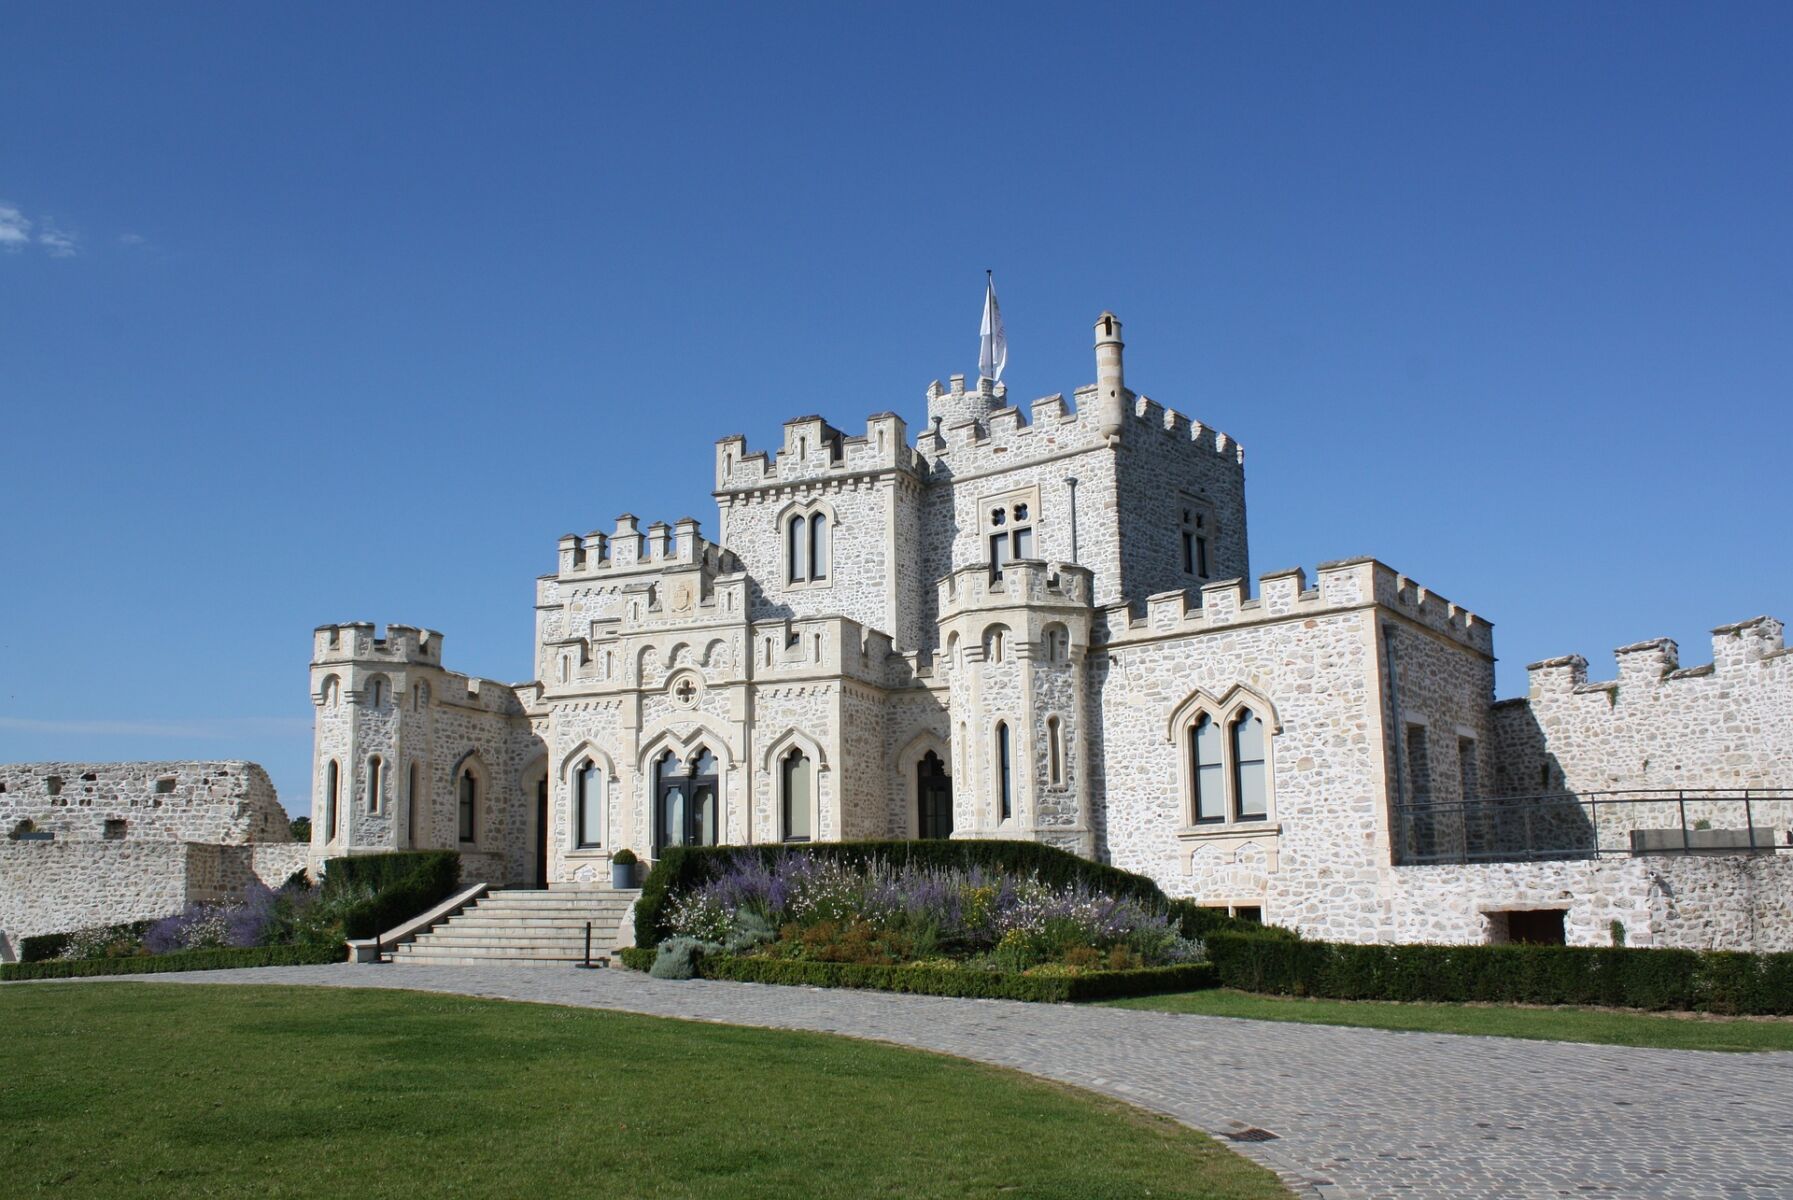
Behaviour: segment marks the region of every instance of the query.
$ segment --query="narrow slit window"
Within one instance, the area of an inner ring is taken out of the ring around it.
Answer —
[[[1013,816],[1013,786],[1010,730],[1006,722],[999,722],[996,727],[996,745],[998,784],[999,819],[1006,822]]]
[[[373,756],[368,759],[367,770],[367,808],[370,813],[380,811],[382,761],[379,756]]]
[[[1061,737],[1061,724],[1058,717],[1054,716],[1047,719],[1048,761],[1048,776],[1051,786],[1061,786],[1063,782],[1063,757]]]

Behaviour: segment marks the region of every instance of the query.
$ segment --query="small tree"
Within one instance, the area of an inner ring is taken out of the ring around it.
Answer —
[[[298,816],[290,820],[289,827],[292,838],[296,841],[307,842],[311,841],[311,818],[307,816]]]

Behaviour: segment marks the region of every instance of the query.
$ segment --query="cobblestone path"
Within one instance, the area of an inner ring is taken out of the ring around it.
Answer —
[[[822,1031],[887,1041],[1001,1065],[1119,1097],[1222,1136],[1248,1126],[1272,1132],[1276,1140],[1235,1143],[1241,1152],[1273,1169],[1309,1200],[1366,1200],[1387,1197],[1511,1200],[1551,1197],[1687,1198],[1694,1200],[1793,1198],[1793,1054],[1717,1054],[1330,1027],[1101,1008],[698,981],[672,984],[627,971],[508,967],[342,966],[268,968],[140,977],[136,981],[389,987],[591,1007],[747,1025]]]

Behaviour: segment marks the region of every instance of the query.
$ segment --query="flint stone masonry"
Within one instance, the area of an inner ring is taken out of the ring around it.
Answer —
[[[1764,617],[1715,631],[1713,665],[1682,669],[1672,642],[1625,647],[1615,683],[1591,685],[1579,656],[1534,665],[1527,699],[1495,703],[1493,629],[1485,619],[1371,557],[1250,576],[1242,447],[1224,431],[1166,408],[1126,386],[1120,321],[1104,312],[1095,324],[1096,382],[1024,404],[991,379],[930,384],[921,426],[881,411],[852,429],[813,414],[791,418],[769,451],[727,435],[713,449],[717,541],[689,516],[666,524],[622,513],[609,531],[564,535],[535,590],[534,680],[508,685],[446,670],[440,633],[407,625],[329,624],[314,631],[311,689],[317,712],[311,865],[328,855],[435,846],[462,849],[467,878],[512,885],[594,886],[623,846],[652,861],[667,832],[659,765],[715,759],[715,838],[744,844],[792,837],[780,765],[795,752],[809,771],[810,838],[912,837],[920,827],[919,765],[932,752],[951,778],[952,837],[1035,839],[1151,875],[1170,893],[1340,941],[1487,941],[1503,935],[1507,910],[1563,907],[1568,941],[1603,946],[1620,920],[1632,944],[1779,949],[1786,941],[1793,786],[1793,672],[1778,622]],[[1579,857],[1562,861],[1419,865],[1466,841],[1475,809],[1545,792],[1525,818]],[[1584,811],[1577,793],[1641,786],[1757,789],[1758,855],[1724,802]],[[1264,722],[1265,812],[1241,811],[1240,753],[1227,739],[1249,713]],[[1207,779],[1225,801],[1198,814],[1191,736],[1205,717],[1226,744]],[[1663,854],[1683,812],[1708,843],[1696,861]],[[463,778],[474,781],[473,834],[461,838]],[[603,791],[581,829],[577,780]],[[791,522],[801,519],[806,559],[791,559]],[[825,570],[808,561],[808,535],[820,538]]]
[[[169,915],[193,901],[225,901],[241,896],[252,879],[277,887],[306,862],[306,846],[291,841],[289,821],[264,770],[256,763],[183,761],[114,763],[59,762],[0,764],[0,830],[13,836],[0,841],[0,934],[11,939]]]

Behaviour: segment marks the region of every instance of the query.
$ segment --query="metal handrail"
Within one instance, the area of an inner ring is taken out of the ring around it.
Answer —
[[[1606,855],[1769,853],[1793,850],[1793,789],[1777,786],[1744,788],[1644,788],[1554,793],[1435,802],[1421,801],[1392,804],[1395,862],[1407,865],[1598,858]],[[1774,802],[1785,802],[1786,810],[1771,815],[1767,829],[1757,827],[1757,814]],[[1671,806],[1672,816],[1646,825],[1639,814]],[[1730,812],[1741,816],[1743,840],[1724,836],[1740,831],[1724,822]],[[1622,844],[1613,845],[1614,835],[1623,835]]]

